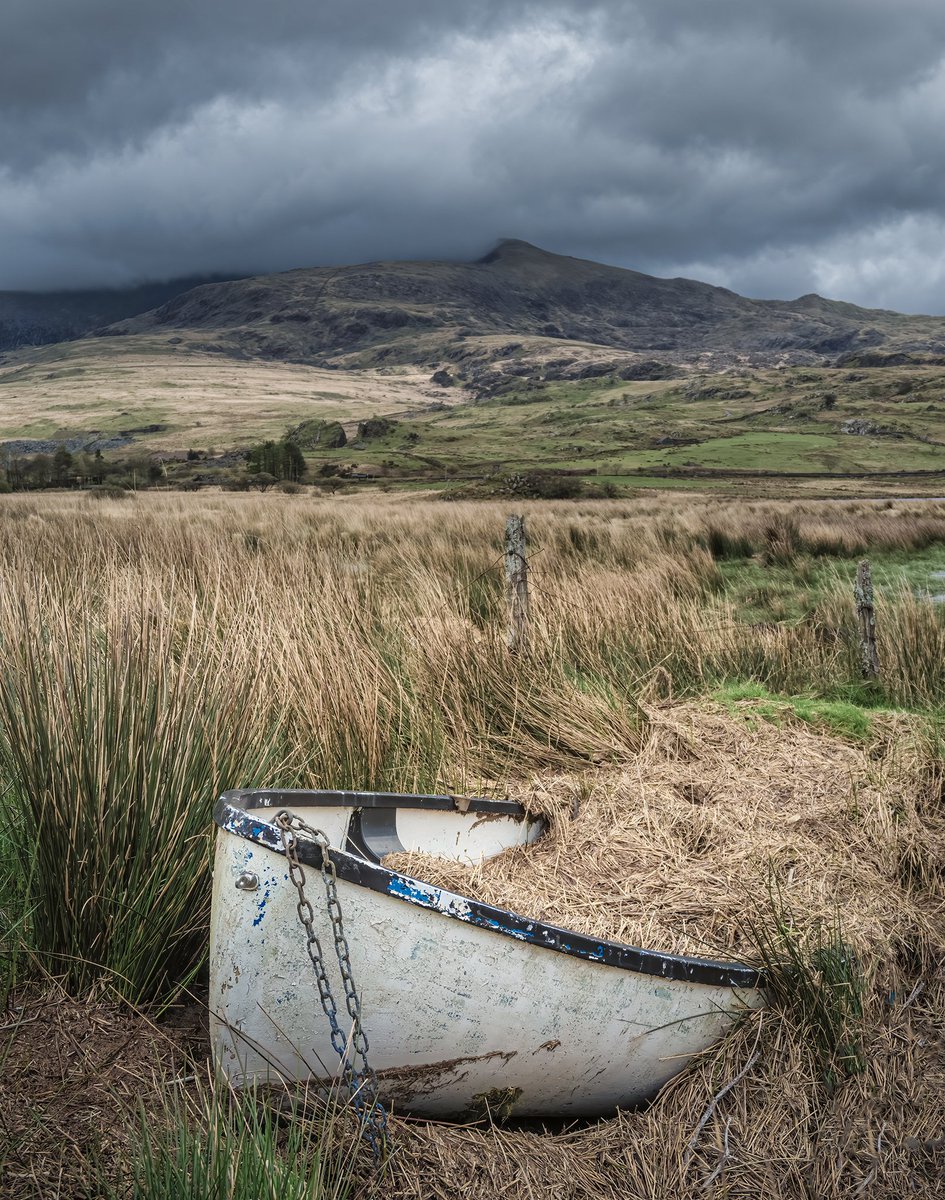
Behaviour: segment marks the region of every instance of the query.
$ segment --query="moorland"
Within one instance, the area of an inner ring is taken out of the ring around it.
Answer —
[[[945,468],[945,320],[864,309],[810,295],[793,302],[752,300],[690,280],[665,280],[554,255],[519,242],[505,242],[479,263],[392,263],[310,270],[197,286],[148,311],[75,340],[8,351],[0,359],[0,441],[6,461],[57,450],[101,452],[121,484],[146,479],[149,464],[162,483],[193,486],[244,482],[243,455],[250,446],[294,437],[300,443],[309,479],[359,479],[410,487],[442,486],[472,496],[520,491],[537,495],[616,494],[643,487],[704,488],[750,494],[866,495],[942,493]],[[311,435],[321,422],[343,427],[342,445]]]
[[[925,1198],[941,1194],[945,927],[945,398],[945,320],[866,310],[808,295],[792,302],[755,301],[687,280],[658,280],[509,243],[474,264],[373,264],[199,285],[103,326],[90,308],[2,308],[19,333],[1,361],[0,567],[0,1195],[143,1200],[380,1197],[403,1200],[737,1196]],[[347,1109],[287,1091],[234,1094],[211,1071],[206,1006],[213,798],[224,788],[274,785],[515,796],[549,821],[534,871],[454,875],[451,886],[606,936],[763,967],[770,1001],[684,1070],[648,1107],[580,1125],[521,1123],[503,1112],[458,1126],[390,1116],[387,1155],[374,1164]],[[531,613],[526,645],[511,653],[502,562],[505,518],[512,509],[526,516]],[[864,676],[853,584],[862,557],[872,562],[880,671]]]

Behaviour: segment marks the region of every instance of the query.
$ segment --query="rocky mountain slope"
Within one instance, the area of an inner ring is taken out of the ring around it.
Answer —
[[[402,363],[452,367],[460,378],[476,379],[499,359],[517,359],[519,375],[550,363],[561,377],[601,369],[631,369],[641,356],[667,364],[722,366],[731,361],[752,365],[825,364],[854,359],[871,366],[893,354],[923,361],[945,360],[945,318],[906,316],[882,310],[868,310],[810,295],[791,302],[750,300],[725,289],[685,279],[661,279],[632,271],[548,253],[521,241],[503,241],[492,253],[474,263],[398,262],[301,270],[197,287],[148,312],[110,327],[108,335],[190,332],[216,348],[237,356],[352,367]]]

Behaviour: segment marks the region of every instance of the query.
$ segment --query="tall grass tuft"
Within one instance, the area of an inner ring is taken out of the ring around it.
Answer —
[[[357,1155],[357,1130],[333,1104],[322,1104],[320,1115],[314,1119],[299,1103],[276,1109],[271,1098],[252,1091],[234,1092],[221,1085],[203,1084],[195,1096],[174,1096],[163,1113],[142,1112],[127,1187],[110,1195],[117,1200],[187,1200],[344,1200],[353,1192],[353,1170]]]
[[[864,1007],[868,988],[857,955],[845,940],[838,917],[831,924],[818,924],[803,935],[776,882],[769,878],[767,905],[756,906],[746,922],[759,953],[766,978],[765,988],[770,1004],[789,1015],[793,1024],[806,1032],[826,1083],[834,1087],[845,1077],[861,1072],[865,1065],[864,1036]]]
[[[234,637],[224,647],[212,620],[189,618],[152,588],[133,592],[121,588],[91,601],[78,614],[62,597],[41,589],[4,597],[0,635],[0,727],[5,745],[6,772],[19,799],[20,815],[5,831],[24,870],[32,863],[30,938],[33,948],[75,995],[106,975],[121,995],[133,1002],[169,999],[187,982],[204,955],[208,901],[210,804],[221,787],[269,782],[275,736],[263,706],[253,703],[253,677]]]
[[[12,790],[8,784],[0,795],[0,1011],[5,1011],[10,997],[24,971],[29,946],[28,929],[31,913],[31,893],[35,867],[35,853],[30,853],[25,860],[22,856],[22,848],[28,844],[18,826],[24,819],[24,814],[12,795]]]

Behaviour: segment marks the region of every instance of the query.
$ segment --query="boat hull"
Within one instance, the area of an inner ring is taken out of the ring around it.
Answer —
[[[333,851],[353,973],[361,996],[362,1021],[383,1102],[419,1116],[476,1117],[490,1109],[521,1116],[595,1116],[641,1102],[721,1036],[739,1014],[762,1001],[747,969],[639,952],[537,924],[397,874],[340,851]],[[211,956],[211,1029],[215,1062],[236,1087],[252,1082],[329,1080],[339,1072],[296,910],[297,895],[266,810],[251,814],[251,824],[235,817],[222,813],[216,851]],[[306,886],[332,986],[342,1014],[344,993],[334,954],[320,869],[306,866]],[[241,890],[236,883],[251,874],[259,880],[254,891]],[[642,955],[645,971],[618,965]],[[325,824],[344,822],[336,813]]]

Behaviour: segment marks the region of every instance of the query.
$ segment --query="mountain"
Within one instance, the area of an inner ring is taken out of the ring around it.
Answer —
[[[52,292],[0,291],[0,351],[55,343],[79,338],[101,327],[156,308],[178,295],[208,281],[207,277],[190,277],[162,283],[153,283],[126,289],[77,290]]]
[[[684,279],[661,279],[633,271],[553,254],[521,241],[506,240],[478,262],[384,262],[334,268],[307,269],[199,286],[105,331],[109,336],[179,331],[201,336],[202,343],[236,356],[349,367],[395,364],[456,365],[457,373],[476,381],[500,358],[516,357],[519,375],[565,356],[564,371],[581,372],[604,360],[600,369],[630,365],[642,354],[668,364],[721,366],[738,360],[753,365],[824,364],[865,354],[920,356],[927,362],[945,354],[945,318],[906,316],[883,310],[869,310],[811,295],[790,302],[747,299],[721,287]]]

